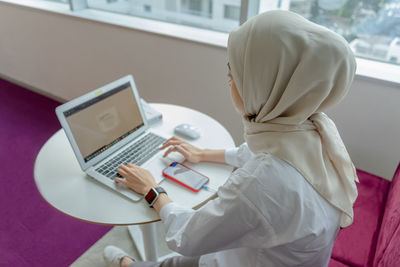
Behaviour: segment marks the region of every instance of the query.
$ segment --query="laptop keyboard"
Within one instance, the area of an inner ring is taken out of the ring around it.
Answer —
[[[113,180],[116,177],[121,177],[117,172],[118,167],[123,164],[130,163],[140,166],[158,152],[161,146],[166,140],[166,139],[152,133],[148,133],[142,138],[131,145],[125,149],[116,156],[104,163],[96,169],[96,171]]]

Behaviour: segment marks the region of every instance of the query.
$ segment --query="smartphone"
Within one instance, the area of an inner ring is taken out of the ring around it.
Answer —
[[[204,184],[208,183],[209,178],[202,174],[184,165],[177,162],[172,162],[168,167],[163,170],[162,174],[168,178],[178,183],[195,192],[197,192],[202,188]]]

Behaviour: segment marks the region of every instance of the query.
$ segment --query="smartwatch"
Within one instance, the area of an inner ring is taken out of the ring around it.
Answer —
[[[154,187],[156,188],[151,188],[149,192],[145,195],[145,199],[151,208],[153,208],[153,205],[156,201],[161,193],[163,193],[167,194],[165,190],[161,187]]]

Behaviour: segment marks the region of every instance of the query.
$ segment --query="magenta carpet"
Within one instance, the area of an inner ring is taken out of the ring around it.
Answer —
[[[33,172],[35,158],[43,144],[61,127],[55,115],[55,108],[60,103],[0,79],[0,216],[0,266],[68,266],[73,262],[101,237],[112,228],[111,227],[86,223],[69,217],[57,211],[42,199],[34,183]]]

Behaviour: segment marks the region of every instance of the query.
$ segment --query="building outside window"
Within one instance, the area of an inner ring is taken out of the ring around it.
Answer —
[[[289,7],[290,10],[300,14],[310,20],[326,27],[342,35],[349,43],[356,56],[369,59],[397,64],[400,64],[400,0],[290,0]]]
[[[106,0],[87,0],[89,8],[97,9],[131,15],[146,18],[174,23],[218,31],[228,32],[239,25],[239,16],[235,12],[240,13],[240,6],[241,0],[113,0],[114,2],[110,3]],[[225,18],[224,5],[228,5],[239,8],[236,11],[232,10],[229,18]]]
[[[181,0],[181,12],[188,14],[209,18],[213,17],[212,16],[212,0]]]
[[[228,19],[237,20],[237,22],[240,18],[240,7],[238,6],[228,5],[224,5],[224,18]]]

